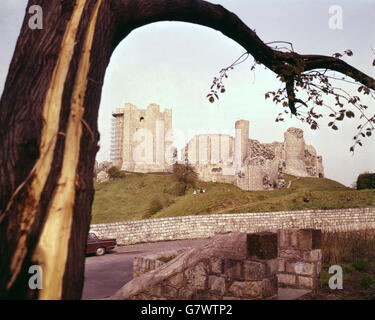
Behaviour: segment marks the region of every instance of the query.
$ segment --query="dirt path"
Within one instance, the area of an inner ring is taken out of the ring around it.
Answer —
[[[296,177],[295,179],[290,180],[286,188],[289,189],[291,186],[292,182],[296,181],[296,180],[300,179],[300,177]]]

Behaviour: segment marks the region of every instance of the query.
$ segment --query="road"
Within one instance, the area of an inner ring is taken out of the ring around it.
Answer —
[[[103,256],[87,256],[85,262],[85,277],[82,300],[101,299],[112,295],[125,284],[132,279],[133,259],[137,256],[141,256],[164,251],[190,247],[199,246],[205,243],[209,239],[198,239],[194,240],[187,240],[169,241],[153,243],[140,244],[125,246],[120,246]]]

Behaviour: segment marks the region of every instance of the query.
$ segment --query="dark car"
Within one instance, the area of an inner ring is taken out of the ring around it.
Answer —
[[[116,239],[100,238],[98,238],[96,234],[92,233],[88,233],[88,237],[86,249],[86,254],[89,254],[94,253],[98,256],[100,256],[113,249],[117,246],[117,242]]]

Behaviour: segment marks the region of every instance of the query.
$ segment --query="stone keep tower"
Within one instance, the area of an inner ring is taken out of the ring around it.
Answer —
[[[285,161],[286,167],[285,172],[292,175],[303,177],[307,177],[308,175],[305,165],[305,160],[304,162],[305,154],[305,142],[303,136],[303,130],[296,128],[289,128],[284,134]]]
[[[115,165],[123,170],[137,172],[148,172],[171,171],[171,162],[167,160],[172,158],[173,151],[171,147],[172,143],[169,136],[172,125],[172,113],[171,109],[165,109],[164,112],[160,112],[160,106],[156,104],[151,104],[145,109],[139,109],[132,104],[126,103],[124,108],[119,108],[112,114],[115,118],[115,137],[113,147],[113,160]]]
[[[234,164],[235,170],[238,170],[243,164],[248,155],[248,150],[249,128],[249,121],[247,120],[239,120],[235,122],[235,134],[234,157]]]

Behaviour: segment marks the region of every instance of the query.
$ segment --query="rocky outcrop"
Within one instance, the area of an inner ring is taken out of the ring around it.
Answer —
[[[108,173],[104,171],[102,171],[98,173],[96,179],[97,183],[102,183],[110,181],[111,179]]]
[[[111,167],[113,166],[113,163],[108,161],[104,161],[100,163],[99,163],[95,166],[95,170],[96,172],[94,173],[98,174],[99,172],[106,171]]]

